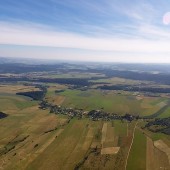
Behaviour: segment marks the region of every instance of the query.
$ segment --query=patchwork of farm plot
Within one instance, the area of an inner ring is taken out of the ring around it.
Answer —
[[[93,121],[87,118],[80,119],[76,118],[68,119],[68,116],[49,114],[49,110],[40,110],[37,101],[34,101],[27,97],[19,96],[14,93],[15,89],[13,89],[7,93],[0,93],[0,110],[8,114],[8,117],[0,120],[1,127],[0,130],[0,169],[45,169],[117,169],[121,170],[145,169],[149,170],[153,169],[157,170],[161,167],[166,168],[170,168],[170,144],[161,135],[157,134],[154,137],[141,128],[141,124],[146,122],[139,123],[135,129],[136,120],[131,122],[118,120],[110,121]],[[147,115],[157,111],[166,106],[167,99],[147,97],[141,96],[137,101],[136,96],[131,95],[119,94],[95,90],[89,90],[85,91],[77,90],[67,90],[55,93],[55,87],[50,87],[49,93],[46,98],[50,103],[73,107],[79,107],[87,110],[98,109],[114,112],[120,109],[118,113],[123,114],[128,112],[133,113],[137,110],[141,110],[141,114]],[[22,87],[17,87],[16,92],[20,91]],[[166,109],[161,114],[166,115]],[[58,90],[63,90],[63,87],[59,87]]]
[[[114,127],[112,127],[111,123],[104,123],[103,126],[102,131],[102,135],[101,146],[102,144],[101,154],[117,154],[120,148],[121,147],[117,147],[118,141],[118,137],[114,135]]]
[[[97,109],[102,110],[101,109],[107,112],[113,113],[122,114],[128,113],[134,115],[139,115],[146,116],[151,115],[158,111],[163,107],[166,105],[166,98],[156,97],[147,97],[143,96],[139,97],[142,99],[138,100],[137,101],[136,96],[135,96],[131,94],[117,94],[113,92],[110,92],[98,90],[88,90],[84,91],[78,90],[68,90],[68,89],[64,91],[56,94],[56,98],[60,98],[61,95],[64,98],[60,104],[61,104],[68,107],[84,109],[85,110],[92,110],[94,109],[99,110]]]

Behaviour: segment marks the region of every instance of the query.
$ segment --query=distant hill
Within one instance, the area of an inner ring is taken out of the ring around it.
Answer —
[[[42,64],[52,64],[60,63],[62,62],[63,64],[63,61],[53,60],[38,59],[26,58],[21,58],[5,57],[1,57],[0,55],[0,64],[12,64],[16,63],[25,64],[35,65]]]

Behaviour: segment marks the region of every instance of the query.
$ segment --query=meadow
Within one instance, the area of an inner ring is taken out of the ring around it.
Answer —
[[[146,137],[140,130],[136,129],[135,131],[133,144],[131,149],[127,164],[127,170],[134,170],[139,169],[137,170],[142,170],[146,168]]]
[[[65,99],[62,104],[65,106],[74,108],[78,108],[83,109],[89,111],[94,109],[99,110],[103,110],[107,112],[121,114],[121,115],[127,113],[134,115],[139,115],[146,116],[151,115],[160,110],[162,106],[158,104],[161,103],[163,99],[161,100],[160,101],[160,97],[146,97],[144,96],[139,99],[137,99],[137,97],[130,93],[116,93],[112,91],[106,92],[108,91],[95,90],[93,89],[85,91],[77,90],[70,90],[68,89],[63,92],[55,94],[57,95],[55,96],[63,96]]]

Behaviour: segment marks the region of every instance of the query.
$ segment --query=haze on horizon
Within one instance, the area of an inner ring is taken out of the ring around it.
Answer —
[[[64,1],[56,0],[21,0],[6,0],[0,2],[0,56],[5,57],[20,57],[25,58],[48,59],[70,60],[83,61],[129,62],[154,63],[170,63],[170,1],[164,0],[161,1],[157,0],[132,0],[93,0],[95,1],[87,0],[62,0]]]

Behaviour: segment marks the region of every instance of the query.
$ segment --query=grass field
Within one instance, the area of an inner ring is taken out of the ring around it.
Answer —
[[[26,108],[19,111],[14,112],[4,119],[0,120],[1,127],[0,130],[0,166],[4,169],[24,169],[30,162],[42,152],[46,149],[55,138],[58,133],[58,129],[55,128],[61,126],[68,119],[61,117],[61,118],[55,115],[51,115],[46,111],[39,110],[37,106]]]
[[[46,150],[38,157],[32,163],[27,169],[35,169],[36,167],[40,167],[37,169],[73,169],[77,163],[79,163],[89,148],[91,144],[93,135],[93,133],[91,138],[91,136],[87,136],[88,134],[89,129],[88,120],[79,120],[73,119],[70,124],[68,124],[61,135],[49,146],[47,150]],[[44,160],[46,161],[41,161]]]
[[[31,98],[26,97],[17,95],[15,95],[16,90],[18,93],[21,86],[22,85],[16,86],[12,89],[10,85],[10,91],[0,92],[0,110],[9,115],[5,118],[0,120],[0,126],[1,124],[0,133],[0,169],[15,169],[13,170],[23,169],[33,160],[30,160],[36,157],[48,147],[52,143],[56,136],[61,131],[57,128],[64,125],[67,119],[62,116],[58,116],[50,114],[48,110],[47,111],[43,111],[38,108],[38,101],[32,101]]]
[[[108,92],[97,90],[89,90],[85,91],[75,90],[65,90],[65,91],[58,94],[59,95],[64,96],[65,98],[63,105],[74,108],[81,108],[86,110],[99,109],[103,109],[103,110],[108,112],[113,113],[123,114],[128,113],[136,115],[150,115],[158,111],[161,107],[157,101],[161,102],[159,97],[157,98],[148,97],[144,97],[140,100],[137,100],[135,96],[131,95],[120,94],[116,94],[113,92]]]
[[[119,120],[115,121],[114,122],[114,126],[116,135],[119,136],[124,137],[122,136],[127,136],[127,123],[122,122]]]
[[[0,85],[0,93],[5,93],[3,92],[10,94],[16,94],[18,92],[32,91],[36,91],[40,89],[33,87],[35,86],[25,86],[21,84],[6,84],[8,85],[4,84],[6,85]]]
[[[169,107],[158,117],[161,118],[165,118],[170,117],[170,107]]]
[[[128,170],[134,170],[139,169],[137,170],[142,170],[146,169],[146,137],[140,130],[136,129],[135,133],[134,140],[130,153],[128,160],[127,169]]]
[[[29,107],[37,105],[37,101],[31,101],[31,99],[27,97],[21,96],[20,96],[13,94],[1,93],[0,96],[0,111],[5,111],[3,112],[11,110],[16,111],[14,110],[19,110]]]
[[[169,151],[168,151],[169,149],[167,145],[161,140],[160,140],[153,142],[151,138],[147,137],[147,148],[146,159],[147,157],[146,162],[146,168],[147,170],[160,169],[161,166],[163,170],[164,169],[170,169],[170,165],[169,162],[170,160],[168,159]]]
[[[126,79],[122,78],[114,77],[112,78],[101,79],[95,80],[90,81],[93,82],[98,82],[103,83],[101,82],[108,83],[113,85],[122,84],[135,85],[141,83],[141,81],[135,80]]]
[[[67,88],[67,86],[58,84],[54,84],[50,83],[47,85],[49,86],[47,90],[46,96],[44,97],[49,98],[53,98],[54,97],[56,93],[54,92],[57,90],[62,90]]]

